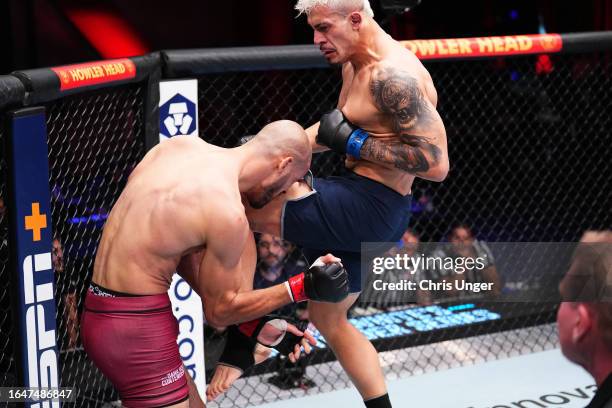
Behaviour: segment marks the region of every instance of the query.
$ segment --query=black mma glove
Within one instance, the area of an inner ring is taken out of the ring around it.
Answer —
[[[323,145],[328,147],[332,150],[342,154],[348,154],[358,159],[360,158],[360,152],[365,140],[370,136],[367,132],[351,123],[339,109],[335,109],[330,112],[323,115],[321,119],[316,141],[319,145]]]
[[[223,351],[219,359],[218,364],[224,365],[236,368],[243,372],[255,365],[254,355],[253,355],[256,343],[252,341],[249,337],[243,334],[239,329],[237,325],[228,326],[227,341]]]
[[[301,302],[309,299],[322,302],[339,303],[349,295],[348,274],[341,264],[337,263],[324,264],[319,258],[311,266],[307,271],[292,277],[286,283],[288,288],[294,302]]]
[[[295,345],[300,345],[303,338],[287,331],[287,323],[290,323],[297,327],[299,331],[305,332],[308,326],[308,321],[298,321],[278,315],[267,315],[267,316],[237,325],[233,325],[228,328],[227,341],[224,349],[218,363],[236,368],[243,372],[255,365],[254,352],[257,342],[267,347],[272,347],[284,355],[288,355],[294,351]],[[258,340],[258,337],[264,327],[268,323],[272,324],[284,333],[273,343],[266,344]]]
[[[304,336],[298,336],[292,333],[287,331],[284,336],[280,343],[279,343],[273,347],[276,350],[281,354],[286,356],[294,351],[295,345],[301,345],[302,339],[304,339]],[[304,333],[305,333],[307,329],[309,324],[309,320],[296,320],[288,318],[284,318],[288,323],[292,324],[297,327],[297,329]]]

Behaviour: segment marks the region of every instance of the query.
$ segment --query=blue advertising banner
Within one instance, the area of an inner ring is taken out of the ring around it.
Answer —
[[[12,227],[11,240],[13,263],[16,269],[18,286],[18,321],[17,321],[23,371],[23,386],[30,388],[59,388],[58,361],[58,353],[56,343],[56,307],[54,297],[54,276],[51,253],[52,241],[52,225],[51,221],[47,137],[44,108],[27,108],[10,113],[10,150],[12,166],[10,173]],[[35,408],[53,408],[61,406],[58,401],[41,400],[26,405]]]

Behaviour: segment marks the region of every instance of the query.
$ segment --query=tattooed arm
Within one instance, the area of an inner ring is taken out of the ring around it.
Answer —
[[[394,133],[398,135],[398,139],[383,139],[370,137],[365,141],[361,150],[361,158],[389,167],[393,167],[432,181],[443,181],[448,172],[448,162],[446,142],[446,133],[441,119],[435,108],[423,93],[416,79],[404,70],[389,67],[378,69],[373,73],[370,88],[376,105],[379,110],[390,118]]]

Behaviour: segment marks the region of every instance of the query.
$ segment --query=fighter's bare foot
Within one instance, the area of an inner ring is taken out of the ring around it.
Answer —
[[[226,392],[232,385],[243,373],[240,369],[233,367],[219,364],[216,368],[213,376],[206,392],[207,400],[214,400],[220,395]],[[272,350],[271,349],[258,344],[255,348],[254,354],[255,364],[258,364],[266,360],[270,355]]]
[[[206,391],[207,400],[211,401],[215,399],[220,395],[226,392],[237,379],[242,375],[242,371],[234,367],[223,365],[217,365],[214,375]]]
[[[213,376],[206,392],[207,400],[214,400],[220,395],[226,392],[243,373],[240,369],[230,366],[219,364],[216,368]],[[304,337],[299,344],[296,344],[292,353],[288,354],[289,360],[294,363],[299,359],[303,351],[307,355],[312,351],[312,346],[316,345],[316,340],[309,331],[302,332],[293,325],[288,323],[286,330],[289,332],[299,336],[303,335]],[[260,344],[257,344],[254,351],[254,355],[255,365],[267,360],[273,350]],[[266,328],[271,332],[266,334],[275,339],[278,334],[273,326]]]

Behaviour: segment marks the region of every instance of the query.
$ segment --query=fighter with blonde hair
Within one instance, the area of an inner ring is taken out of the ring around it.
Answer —
[[[341,259],[348,272],[351,295],[343,302],[333,305],[309,301],[309,317],[324,337],[362,396],[367,408],[387,408],[391,406],[376,351],[370,342],[347,320],[347,312],[356,300],[361,289],[361,242],[397,242],[408,226],[410,214],[412,185],[416,177],[440,183],[447,177],[449,165],[445,127],[436,109],[437,95],[431,76],[415,55],[389,36],[374,20],[368,0],[298,0],[296,8],[300,14],[305,14],[314,32],[314,41],[329,63],[342,65],[343,82],[336,109],[322,116],[321,121],[306,129],[315,153],[330,149],[346,155],[345,166],[349,171],[347,176],[323,179],[315,178],[312,188],[304,183],[295,184],[287,193],[262,210],[247,208],[247,215],[254,230],[272,234],[302,246],[308,258],[313,259],[329,250]]]

